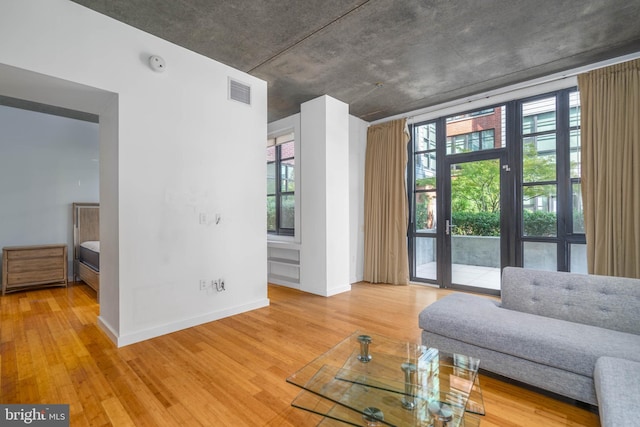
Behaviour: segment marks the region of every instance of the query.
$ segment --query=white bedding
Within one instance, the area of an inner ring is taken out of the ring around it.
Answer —
[[[100,242],[98,241],[85,241],[80,244],[80,246],[81,246],[95,252],[99,253],[100,251]]]

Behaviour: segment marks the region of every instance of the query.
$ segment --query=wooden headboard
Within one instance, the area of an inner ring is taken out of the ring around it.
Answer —
[[[74,236],[74,245],[76,246],[85,241],[99,241],[99,203],[73,203],[73,214]]]
[[[100,205],[97,203],[73,203],[73,239],[74,243],[73,252],[74,281],[82,280],[95,290],[99,291],[99,273],[79,262],[80,250],[80,244],[87,241],[100,241],[99,220]]]

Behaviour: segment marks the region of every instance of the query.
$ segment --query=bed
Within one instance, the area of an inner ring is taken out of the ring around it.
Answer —
[[[99,228],[99,203],[73,203],[73,223],[74,245],[73,257],[74,280],[84,282],[99,294],[100,278],[100,251]]]

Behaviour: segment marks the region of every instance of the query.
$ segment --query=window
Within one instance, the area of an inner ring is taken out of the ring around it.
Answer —
[[[465,152],[485,150],[494,148],[494,129],[490,129],[477,132],[473,132],[465,134],[453,136],[447,138],[447,154],[453,154]]]
[[[553,237],[557,236],[557,190],[556,167],[556,96],[530,101],[522,104],[522,184],[523,236]]]
[[[501,194],[502,212],[499,223],[500,235],[508,244],[503,245],[501,265],[514,265],[537,269],[586,272],[586,245],[581,188],[580,106],[577,88],[567,88],[548,93],[511,101],[488,108],[433,118],[411,125],[412,142],[409,147],[408,194],[410,205],[409,249],[412,280],[449,286],[453,283],[446,273],[448,268],[457,264],[452,241],[447,238],[448,226],[461,226],[452,218],[458,202],[453,193],[453,180],[450,188],[445,188],[447,176],[462,165],[468,166],[500,155],[504,155],[502,187],[508,194]],[[476,184],[482,184],[482,173],[476,172]],[[484,219],[478,224],[493,224]],[[488,189],[481,194],[492,194]]]
[[[412,158],[411,178],[413,185],[410,202],[413,210],[411,236],[413,236],[411,249],[412,257],[412,268],[416,272],[411,274],[421,279],[436,280],[437,247],[436,243],[437,219],[437,191],[436,172],[437,163],[436,142],[437,138],[436,129],[436,122],[420,124],[413,127],[413,143],[410,149]]]
[[[267,161],[267,232],[280,235],[294,235],[295,225],[295,150],[294,133],[289,133],[268,140],[266,153]]]
[[[415,229],[419,232],[435,232],[437,220],[436,211],[436,137],[435,131],[436,127],[435,122],[416,127],[414,154],[414,204],[416,211]]]
[[[506,137],[505,133],[506,127],[506,107],[503,105],[492,108],[475,111],[464,114],[447,117],[445,120],[446,124],[446,154],[449,155],[488,150],[505,147]]]
[[[520,104],[520,123],[519,135],[522,157],[521,193],[522,227],[521,241],[523,250],[522,261],[523,267],[551,270],[586,272],[585,240],[580,177],[580,115],[579,94],[574,88],[523,100]]]
[[[578,92],[571,92],[569,96],[570,117],[569,138],[570,176],[572,200],[572,229],[574,234],[584,234],[584,219],[582,202],[581,183],[581,158],[580,135],[580,101]]]

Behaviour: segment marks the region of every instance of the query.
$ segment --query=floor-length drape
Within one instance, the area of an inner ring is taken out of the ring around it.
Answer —
[[[406,187],[407,145],[409,137],[406,127],[406,118],[368,127],[365,167],[365,227],[364,280],[374,283],[407,284],[409,280],[407,240],[408,214],[408,205]]]
[[[627,277],[640,277],[640,59],[578,75],[581,106],[582,185],[588,267],[588,273]]]

